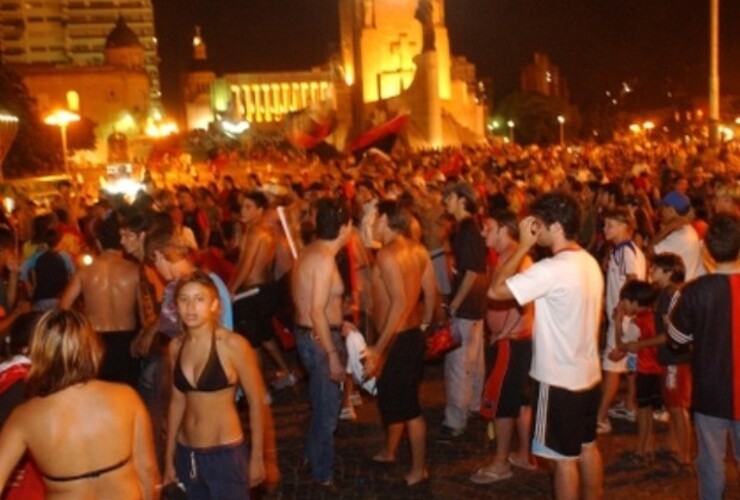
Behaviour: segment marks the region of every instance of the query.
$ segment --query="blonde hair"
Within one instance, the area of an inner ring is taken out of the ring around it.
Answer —
[[[47,396],[75,384],[88,381],[97,377],[104,351],[103,344],[85,316],[75,311],[61,311],[53,310],[47,312],[40,318],[32,336],[30,347],[31,368],[26,382],[28,395],[32,397],[40,397]]]

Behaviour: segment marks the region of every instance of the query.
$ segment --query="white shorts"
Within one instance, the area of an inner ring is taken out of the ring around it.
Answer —
[[[602,370],[605,371],[619,373],[626,373],[629,371],[628,366],[628,356],[624,357],[618,361],[613,361],[608,358],[609,353],[616,347],[615,330],[612,320],[609,320],[606,334],[606,345],[602,357]],[[632,330],[636,328],[629,318],[625,318],[623,324],[623,341],[627,342],[639,338],[639,330],[637,330],[637,338],[632,338],[636,332]]]

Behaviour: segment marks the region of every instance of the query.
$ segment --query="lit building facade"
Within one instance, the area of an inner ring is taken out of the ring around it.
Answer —
[[[152,103],[151,81],[145,67],[145,51],[134,34],[121,19],[104,42],[104,59],[102,64],[82,66],[59,65],[38,63],[32,64],[10,64],[9,66],[20,75],[29,92],[36,100],[39,114],[43,116],[57,109],[68,109],[95,122],[96,151],[82,154],[92,163],[107,163],[107,139],[113,133],[123,133],[131,137],[141,137],[148,121],[151,121]]]
[[[193,42],[193,62],[185,80],[184,92],[186,107],[186,119],[188,129],[207,129],[210,123],[218,119],[237,121],[243,120],[255,126],[275,124],[282,121],[287,114],[302,111],[315,106],[336,108],[335,96],[337,92],[329,70],[298,71],[263,73],[227,73],[217,78],[214,72],[208,66],[206,45],[200,34],[200,30],[197,26]]]
[[[139,40],[144,51],[145,70],[150,80],[150,91],[155,102],[161,97],[153,8],[151,0],[0,0],[0,57],[5,64],[44,64],[85,66],[105,64],[105,40],[121,16]]]
[[[341,150],[348,139],[399,113],[408,113],[414,137],[420,138],[411,148],[438,147],[470,142],[470,138],[484,138],[486,107],[476,96],[475,67],[463,58],[451,58],[448,34],[444,20],[444,0],[339,0],[340,42],[338,56],[327,63],[327,67],[309,71],[292,71],[276,73],[246,73],[226,74],[219,78],[208,68],[205,45],[196,27],[193,64],[183,81],[188,128],[207,128],[209,123],[218,119],[244,120],[253,125],[277,123],[293,112],[333,109],[337,121],[331,142]],[[431,37],[434,47],[428,46]],[[423,5],[425,14],[419,15]]]

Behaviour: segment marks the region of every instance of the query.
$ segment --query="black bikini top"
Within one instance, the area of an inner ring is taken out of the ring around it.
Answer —
[[[65,482],[86,479],[95,479],[105,474],[121,468],[131,460],[131,456],[130,456],[110,466],[98,469],[82,474],[71,476],[52,476],[42,473],[43,477],[50,481],[59,482]]]
[[[175,365],[173,377],[173,381],[176,388],[182,392],[213,392],[237,385],[234,383],[229,383],[227,376],[219,360],[216,348],[216,334],[214,330],[209,357],[196,383],[194,388],[184,374],[181,367],[181,355],[184,343],[181,345]]]

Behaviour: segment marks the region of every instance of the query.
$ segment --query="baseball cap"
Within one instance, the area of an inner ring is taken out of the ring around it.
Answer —
[[[689,209],[691,205],[690,199],[683,194],[677,191],[672,191],[665,195],[662,200],[661,203],[662,206],[666,206],[674,208],[678,214],[682,215],[686,213]]]

